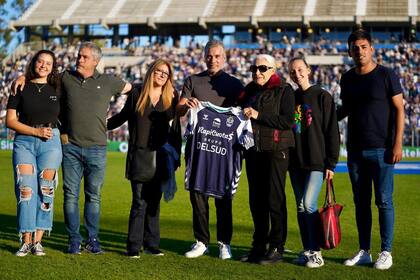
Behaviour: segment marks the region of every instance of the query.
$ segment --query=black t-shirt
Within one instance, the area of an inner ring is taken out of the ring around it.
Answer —
[[[236,78],[222,71],[220,71],[213,76],[209,76],[207,70],[198,74],[190,76],[185,80],[182,92],[181,97],[186,98],[194,97],[201,101],[207,101],[217,106],[226,107],[233,106],[236,102],[243,87],[242,83]]]
[[[28,82],[22,91],[18,90],[16,96],[10,95],[8,100],[7,109],[14,109],[18,112],[20,122],[30,126],[45,124],[57,124],[58,117],[60,110],[60,96],[56,91],[54,87],[48,84],[36,84],[32,82]]]
[[[348,115],[348,132],[347,147],[350,151],[367,149],[372,148],[392,148],[395,128],[395,111],[392,105],[392,97],[403,92],[398,78],[392,70],[377,64],[376,68],[369,73],[362,75],[357,74],[354,68],[345,73],[342,77],[341,82],[341,97],[343,106],[340,110],[343,116]]]

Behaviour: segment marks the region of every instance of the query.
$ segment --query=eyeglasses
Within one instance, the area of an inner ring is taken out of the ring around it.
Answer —
[[[256,73],[258,69],[261,72],[259,73],[264,73],[270,69],[274,68],[272,67],[271,67],[264,65],[252,65],[250,66],[250,70],[252,73]]]
[[[162,70],[156,69],[154,71],[155,74],[160,75],[163,77],[167,78],[169,77],[169,73]]]

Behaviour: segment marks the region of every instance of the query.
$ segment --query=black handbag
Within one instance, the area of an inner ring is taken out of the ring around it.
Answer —
[[[132,152],[131,158],[129,166],[129,170],[128,175],[130,180],[141,182],[148,182],[152,180],[155,175],[156,171],[156,151],[151,150],[146,148],[134,148]]]

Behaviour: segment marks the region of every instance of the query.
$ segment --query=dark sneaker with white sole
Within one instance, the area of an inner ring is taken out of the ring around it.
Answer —
[[[262,259],[258,261],[258,264],[265,265],[271,264],[275,264],[283,261],[283,253],[277,248],[270,248],[266,254]]]
[[[78,242],[71,242],[69,245],[68,252],[67,250],[68,254],[79,255],[81,254],[81,244]]]
[[[102,254],[106,253],[101,249],[99,242],[100,241],[96,238],[91,238],[86,242],[85,249],[87,251],[90,253],[95,254]]]
[[[164,256],[164,254],[161,250],[157,248],[149,247],[144,250],[144,253],[156,256]]]

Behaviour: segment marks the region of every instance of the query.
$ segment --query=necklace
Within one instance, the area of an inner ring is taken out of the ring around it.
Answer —
[[[34,83],[37,88],[39,93],[41,93],[42,88],[46,86],[47,84],[48,83],[42,84],[42,86],[38,86],[38,84],[36,83]]]

